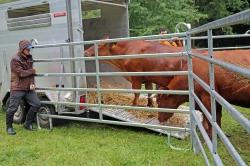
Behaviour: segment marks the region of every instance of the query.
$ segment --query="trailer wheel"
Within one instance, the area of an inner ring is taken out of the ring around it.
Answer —
[[[29,106],[22,100],[21,100],[20,104],[18,108],[18,109],[14,115],[13,120],[13,122],[19,124],[24,123],[24,122],[26,118],[27,111]],[[8,106],[9,108],[10,98],[8,98],[5,105],[5,111],[7,111]]]
[[[43,104],[40,108],[39,110],[39,114],[46,114],[55,115],[56,113],[54,107],[50,105]],[[49,119],[48,117],[38,116],[39,123],[41,127],[45,128],[49,128]],[[54,121],[52,118],[53,122],[54,122]]]

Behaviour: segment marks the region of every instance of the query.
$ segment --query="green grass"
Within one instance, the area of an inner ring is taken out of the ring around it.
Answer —
[[[93,123],[71,122],[59,126],[55,126],[52,132],[46,129],[44,129],[34,132],[29,132],[23,129],[21,125],[14,125],[18,135],[12,136],[7,135],[5,131],[5,113],[0,110],[0,119],[2,123],[0,123],[0,165],[6,166],[27,165],[43,166],[47,165],[51,166],[56,165],[73,165],[96,166],[104,165],[105,166],[143,166],[147,165],[158,166],[196,166],[204,165],[204,161],[201,155],[196,155],[191,151],[186,152],[182,151],[171,150],[166,143],[166,137],[150,131],[136,128],[107,125]],[[236,146],[247,163],[250,164],[249,157],[250,159],[250,137],[226,114],[223,116],[224,128],[227,134],[231,135],[230,139]],[[233,165],[233,161],[227,153],[225,148],[218,148],[225,165]],[[172,138],[172,144],[182,147],[188,146],[190,143],[189,139],[185,140],[179,140]],[[247,117],[250,117],[250,113],[249,109],[241,109]],[[218,144],[221,147],[221,143]]]
[[[230,136],[229,138],[232,143],[243,159],[247,164],[248,165],[250,165],[250,134],[247,134],[246,130],[245,130],[233,119],[232,119],[226,111],[223,111],[222,126],[223,132],[224,130],[227,135],[231,135]],[[225,160],[228,165],[232,165],[233,159],[232,161],[230,156],[224,147],[221,146],[222,143],[220,142],[219,146],[220,146],[219,150],[219,154],[222,154],[221,158],[223,159],[221,160]],[[249,121],[250,119],[250,110],[249,108],[236,107]]]

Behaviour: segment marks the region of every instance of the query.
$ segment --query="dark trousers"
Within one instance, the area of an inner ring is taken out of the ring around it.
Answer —
[[[35,91],[11,91],[10,97],[10,101],[9,106],[7,110],[6,117],[6,126],[7,128],[12,127],[13,120],[14,114],[15,114],[17,110],[21,100],[24,99],[30,106],[30,107],[27,114],[25,124],[28,125],[32,124],[37,112],[41,105],[40,101]]]

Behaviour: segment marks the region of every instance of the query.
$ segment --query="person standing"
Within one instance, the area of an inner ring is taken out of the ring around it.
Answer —
[[[30,50],[32,47],[31,43],[27,40],[21,40],[19,43],[19,50],[17,53],[12,59],[10,63],[11,71],[11,78],[10,97],[10,101],[6,114],[6,129],[8,134],[11,135],[15,135],[16,133],[13,128],[12,123],[13,125],[13,119],[14,115],[18,108],[21,101],[21,100],[25,100],[30,106],[30,107],[27,113],[26,119],[23,125],[24,128],[30,131],[34,131],[32,124],[37,112],[41,105],[40,101],[35,91],[35,87],[34,78],[36,71],[33,67],[33,59],[31,53],[30,55]]]

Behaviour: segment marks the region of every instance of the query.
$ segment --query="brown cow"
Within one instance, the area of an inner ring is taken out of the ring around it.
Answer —
[[[100,44],[98,48],[99,56],[118,55],[140,54],[153,53],[162,53],[181,52],[183,48],[178,48],[166,46],[161,45],[159,42],[146,41],[140,40],[132,41],[119,42],[115,44]],[[125,59],[105,60],[107,63],[111,64],[117,68],[121,71],[128,72],[136,72],[159,71],[174,71],[178,70],[181,66],[182,62],[182,58],[178,57],[173,58],[151,58]],[[127,78],[132,84],[132,89],[140,89],[142,83],[146,83],[146,89],[152,89],[152,82],[161,86],[166,86],[172,78],[171,76],[132,76]],[[94,56],[94,48],[93,46],[85,51],[85,56]],[[135,97],[133,101],[133,105],[136,106],[138,102],[139,97],[139,93],[135,93]],[[152,99],[148,97],[148,106],[152,106]]]
[[[229,71],[216,65],[215,68],[215,90],[224,98],[232,104],[250,108],[250,79],[245,78],[235,73]],[[244,67],[250,68],[250,50],[232,50],[228,51],[218,51],[214,52],[214,58],[218,59]],[[172,95],[160,94],[157,99],[158,107],[165,108],[172,108],[176,109],[179,105],[187,101],[188,101],[188,96]],[[209,67],[208,62],[206,62],[197,58],[193,58],[193,72],[209,85]],[[188,80],[187,76],[175,76],[170,82],[166,88],[170,90],[188,90]],[[195,92],[209,112],[211,111],[210,99],[210,95],[195,81]],[[160,122],[167,121],[174,113],[162,113],[158,112],[158,118]],[[217,103],[216,109],[217,113],[217,122],[220,127],[221,125],[222,107]],[[203,122],[203,125],[207,132],[211,139],[211,125],[206,117]],[[181,70],[187,70],[187,64],[185,64]]]

